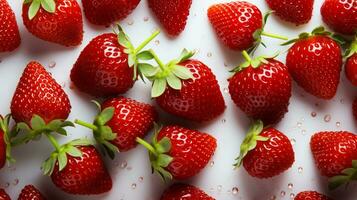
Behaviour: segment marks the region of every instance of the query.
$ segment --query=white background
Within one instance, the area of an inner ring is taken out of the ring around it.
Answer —
[[[234,66],[240,63],[241,59],[240,53],[232,51],[220,45],[208,21],[206,13],[209,6],[223,0],[194,0],[186,29],[178,38],[171,39],[164,33],[159,36],[157,41],[147,48],[154,48],[163,60],[167,61],[178,56],[183,47],[200,52],[194,57],[202,61],[212,68],[218,79],[227,104],[225,114],[212,121],[204,124],[192,124],[161,113],[161,119],[167,119],[165,123],[176,123],[210,133],[218,139],[218,148],[211,164],[206,167],[204,171],[188,182],[200,187],[218,200],[231,200],[235,199],[256,200],[270,199],[275,195],[277,199],[290,199],[290,195],[303,190],[316,190],[321,192],[328,193],[326,179],[319,175],[313,163],[309,147],[309,139],[314,132],[325,130],[347,130],[355,132],[356,128],[351,112],[351,104],[356,91],[342,74],[342,80],[335,98],[329,101],[319,100],[306,93],[294,84],[293,93],[289,110],[284,119],[278,124],[277,128],[288,136],[293,142],[296,155],[296,160],[292,168],[285,173],[272,179],[260,180],[250,177],[244,169],[234,170],[232,166],[234,159],[238,154],[240,144],[248,127],[249,121],[241,111],[233,105],[227,92],[227,79],[230,75],[228,71]],[[0,173],[0,186],[5,187],[8,193],[15,199],[23,186],[27,184],[33,184],[37,187],[51,200],[85,199],[90,200],[98,199],[103,200],[158,200],[165,186],[156,174],[152,175],[146,152],[141,146],[129,152],[119,154],[114,161],[105,160],[113,179],[113,189],[108,193],[100,196],[84,197],[66,195],[54,186],[48,177],[41,175],[40,167],[41,163],[50,153],[53,149],[44,138],[41,142],[33,142],[13,150],[13,154],[17,161],[16,165],[3,169]],[[91,121],[96,111],[94,107],[90,102],[91,98],[74,90],[70,89],[69,73],[80,52],[91,39],[101,33],[110,32],[111,28],[96,27],[91,25],[84,19],[85,37],[82,45],[75,48],[67,48],[45,42],[38,39],[29,34],[24,27],[21,18],[21,0],[8,0],[17,16],[22,38],[22,43],[19,49],[10,54],[0,54],[0,113],[4,114],[8,113],[11,99],[19,78],[26,64],[31,60],[36,60],[45,65],[59,83],[63,85],[65,90],[69,96],[73,107],[69,120],[80,118],[84,120]],[[146,0],[143,0],[133,14],[121,23],[136,45],[150,35],[153,30],[159,26],[148,8]],[[278,33],[292,38],[302,31],[309,31],[322,23],[320,14],[321,0],[315,0],[314,15],[309,24],[297,27],[284,22],[273,16],[268,22],[266,31]],[[149,103],[154,103],[150,98],[150,86],[138,81],[134,87],[126,96]],[[265,38],[268,49],[260,48],[257,54],[273,54],[277,51],[281,52],[278,60],[285,61],[286,47],[279,47],[279,41]],[[343,189],[329,194],[337,200],[356,200],[357,190],[356,184],[351,184],[347,190]],[[87,135],[91,135],[90,131],[84,128],[79,127],[75,129],[67,129],[71,137],[58,139],[62,142]],[[264,0],[252,0],[264,13],[268,10]],[[55,68],[48,68],[51,62],[56,62]],[[239,189],[238,193],[231,193],[234,187]],[[316,118],[311,116],[311,112],[317,112]],[[287,187],[289,183],[293,184],[292,188]]]

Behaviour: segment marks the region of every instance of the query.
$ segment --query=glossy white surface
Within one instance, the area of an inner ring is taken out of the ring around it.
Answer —
[[[195,57],[211,67],[218,79],[227,104],[227,108],[224,114],[211,122],[203,124],[193,124],[161,113],[161,119],[166,119],[164,123],[176,123],[210,133],[218,139],[218,148],[212,162],[204,171],[188,182],[200,187],[218,200],[231,200],[235,199],[254,200],[266,200],[275,195],[277,199],[291,199],[291,196],[303,190],[316,190],[327,194],[326,179],[320,176],[314,166],[309,147],[309,139],[314,132],[324,130],[342,130],[357,131],[351,112],[351,103],[356,91],[345,79],[344,74],[336,97],[330,101],[323,101],[312,97],[294,84],[293,93],[289,110],[284,119],[278,124],[277,128],[284,133],[293,141],[296,154],[296,161],[291,169],[285,173],[272,179],[260,180],[250,177],[243,168],[235,171],[232,166],[234,159],[239,154],[239,146],[248,127],[249,122],[242,112],[233,105],[227,92],[227,79],[230,75],[228,66],[236,66],[241,60],[240,53],[231,51],[219,44],[206,16],[206,10],[212,4],[225,1],[219,0],[194,0],[186,29],[177,39],[170,39],[163,33],[147,48],[154,48],[161,57],[166,61],[179,55],[182,48],[194,49],[199,51]],[[13,154],[17,160],[16,164],[0,171],[0,186],[5,187],[14,200],[25,184],[34,184],[51,200],[67,200],[71,199],[86,200],[98,199],[103,200],[158,200],[165,186],[156,174],[152,175],[145,149],[139,147],[127,153],[122,153],[113,161],[105,160],[112,176],[114,183],[112,191],[104,195],[89,197],[83,197],[67,195],[55,188],[49,178],[41,175],[40,164],[49,154],[52,150],[50,144],[43,140],[14,149]],[[22,43],[19,49],[10,54],[0,54],[0,113],[4,114],[8,113],[11,99],[19,78],[26,64],[31,60],[36,60],[45,65],[59,83],[63,85],[70,98],[73,107],[70,119],[80,118],[84,120],[91,121],[96,111],[94,106],[90,102],[91,98],[70,89],[69,72],[80,52],[89,41],[98,34],[111,31],[111,28],[94,27],[85,20],[85,37],[82,45],[76,48],[66,48],[39,40],[28,33],[23,26],[21,17],[21,1],[15,0],[9,0],[10,4],[15,11],[22,36]],[[143,0],[137,9],[125,20],[121,23],[136,45],[151,33],[159,25],[147,7],[147,0]],[[314,15],[309,24],[297,27],[286,23],[273,16],[268,22],[266,31],[273,32],[292,37],[303,31],[309,31],[322,23],[319,11],[323,0],[316,0],[314,7]],[[134,87],[126,96],[149,103],[154,103],[150,98],[150,86],[138,81]],[[282,52],[278,59],[285,62],[285,52],[288,47],[279,47],[279,41],[265,38],[268,49],[260,48],[256,54],[273,54],[277,51]],[[351,184],[347,190],[341,189],[329,194],[337,200],[357,200],[357,184]],[[70,138],[60,138],[61,142],[86,135],[91,136],[90,131],[81,127],[69,129]],[[264,0],[250,0],[264,12],[268,10]],[[52,62],[56,63],[55,68],[49,68]],[[314,111],[316,116],[311,116]],[[240,191],[236,192],[235,186]]]

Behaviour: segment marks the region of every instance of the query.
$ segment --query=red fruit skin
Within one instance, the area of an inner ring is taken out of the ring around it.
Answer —
[[[334,97],[336,93],[340,79],[340,73],[342,66],[342,58],[340,46],[333,40],[325,36],[313,36],[306,39],[302,39],[296,42],[289,50],[287,55],[286,64],[293,79],[307,92],[319,98],[328,100]]]
[[[103,34],[95,38],[84,48],[76,62],[71,72],[71,80],[79,90],[96,97],[106,97],[121,94],[126,92],[133,87],[135,81],[133,80],[134,74],[133,68],[129,67],[128,62],[128,54],[124,53],[125,48],[120,45],[116,34],[111,33],[109,34]]]
[[[325,0],[321,8],[321,13],[323,21],[332,29],[335,31],[343,34],[352,35],[357,31],[357,1],[353,0]]]
[[[350,57],[348,58],[345,64],[345,69],[346,75],[349,80],[353,85],[357,86],[357,53],[355,53]]]
[[[4,189],[0,188],[0,200],[11,200],[11,199],[7,193],[6,193]]]
[[[40,63],[32,61],[28,64],[21,77],[13,97],[11,104],[11,111],[13,119],[17,122],[25,122],[29,124],[33,115],[38,115],[44,119],[46,123],[47,123],[55,119],[60,119],[64,120],[68,118],[71,108],[70,102],[67,95],[62,88],[45,69]]]
[[[215,199],[207,195],[205,192],[198,188],[194,186],[185,184],[177,183],[172,185],[164,191],[163,195],[162,195],[160,200],[215,200]]]
[[[303,192],[298,193],[294,199],[295,200],[333,200],[324,195],[314,191],[305,191]]]
[[[42,195],[40,191],[32,185],[26,185],[22,190],[18,198],[18,200],[46,200],[46,198]]]
[[[110,0],[82,0],[83,7],[84,11],[84,13],[89,22],[96,25],[102,25],[107,26],[114,22],[119,21],[125,18],[137,7],[140,2],[140,0],[122,0],[118,1]]]
[[[154,107],[148,104],[143,103],[127,98],[123,97],[119,97],[106,100],[102,105],[102,109],[109,107],[114,107],[115,109],[113,118],[106,124],[111,128],[113,132],[117,134],[117,138],[111,143],[118,147],[121,152],[127,151],[137,146],[136,138],[138,137],[142,138],[146,136],[149,131],[153,126],[154,123],[157,119],[157,113]]]
[[[332,177],[341,174],[342,170],[352,167],[352,161],[357,159],[357,136],[349,132],[343,131],[338,132],[320,132],[313,135],[310,142],[310,147],[318,169],[323,176]]]
[[[273,59],[268,59],[269,63],[267,64],[262,63],[258,68],[249,67],[235,74],[229,81],[229,91],[234,102],[248,117],[258,120],[262,120],[266,124],[274,124],[280,121],[288,110],[289,103],[292,88],[291,83],[292,81],[287,68],[283,63]]]
[[[354,118],[357,120],[357,98],[355,98],[353,102],[352,109]]]
[[[112,180],[98,152],[94,146],[76,146],[82,151],[83,157],[81,158],[77,158],[67,155],[68,159],[68,163],[66,167],[60,172],[58,170],[58,161],[55,166],[54,171],[51,176],[52,182],[59,188],[65,192],[76,195],[92,195],[104,193],[110,191],[112,187]]]
[[[39,38],[46,41],[55,43],[66,46],[76,46],[82,44],[83,34],[83,26],[82,13],[79,5],[76,0],[56,0],[56,10],[53,14],[46,11],[41,7],[36,16],[31,20],[28,17],[28,12],[30,4],[23,4],[22,14],[23,22],[26,27],[30,33]]]
[[[160,107],[169,113],[190,120],[199,122],[211,120],[224,112],[226,106],[216,78],[209,67],[197,60],[188,60],[178,64],[189,69],[193,74],[194,79],[184,80],[182,82],[182,86],[181,90],[175,90],[168,87],[163,94],[155,99]]]
[[[233,50],[242,51],[252,47],[255,41],[253,35],[255,31],[262,28],[262,14],[258,7],[248,2],[242,1],[234,1],[234,2],[212,5],[208,10],[208,17],[218,36],[224,44]]]
[[[189,14],[191,5],[192,4],[192,0],[148,0],[149,7],[156,16],[166,31],[169,35],[176,36],[180,34],[185,28]]]
[[[190,178],[197,174],[206,166],[213,155],[217,146],[216,139],[208,134],[199,132],[200,131],[190,130],[182,127],[176,126],[166,126],[159,132],[158,137],[158,141],[165,137],[170,138],[172,147],[169,153],[167,154],[174,158],[173,160],[166,169],[168,171],[172,174],[173,178],[177,180],[181,180]]]
[[[14,50],[20,45],[21,41],[21,40],[17,23],[15,15],[9,4],[8,4],[6,0],[0,0],[0,52],[9,52]]]
[[[277,130],[273,128],[265,128],[259,136],[271,138],[265,142],[261,141],[257,141],[257,144],[256,148],[248,152],[248,154],[244,157],[243,161],[243,165],[246,170],[251,176],[262,179],[266,178],[270,178],[278,175],[282,173],[291,167],[295,160],[294,150],[293,149],[289,138],[282,133]]]
[[[299,25],[305,24],[309,22],[312,16],[312,15],[314,0],[266,0],[267,4],[269,5],[270,9],[274,11],[274,13],[278,16],[283,20]]]
[[[4,133],[0,127],[0,169],[1,169],[5,166],[6,162],[6,144],[4,138]],[[0,116],[1,120],[2,118],[2,116]]]

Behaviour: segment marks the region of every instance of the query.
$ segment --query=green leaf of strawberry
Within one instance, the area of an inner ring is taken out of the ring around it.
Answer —
[[[28,4],[31,3],[30,8],[29,6],[28,17],[31,20],[36,16],[41,7],[46,11],[50,13],[54,13],[56,9],[56,4],[54,0],[25,0],[24,3],[24,4]]]

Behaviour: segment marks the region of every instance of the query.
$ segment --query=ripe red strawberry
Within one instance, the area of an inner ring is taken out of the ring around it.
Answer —
[[[4,189],[0,188],[0,200],[11,200],[11,199],[7,193],[6,193]]]
[[[166,111],[174,115],[198,122],[211,120],[224,112],[225,108],[224,100],[215,76],[209,67],[197,60],[193,60],[189,59],[195,54],[186,50],[184,50],[181,57],[172,61],[167,64],[163,64],[158,58],[152,50],[151,53],[160,67],[154,67],[147,64],[144,67],[138,66],[144,76],[148,78],[153,82],[152,93],[152,97],[155,98],[160,107]]]
[[[124,97],[118,97],[106,100],[101,106],[98,104],[100,112],[96,117],[92,125],[77,119],[76,123],[86,127],[92,129],[96,141],[104,146],[111,157],[113,157],[115,152],[120,151],[127,151],[137,146],[136,138],[138,137],[142,138],[146,136],[150,129],[152,128],[157,117],[157,114],[154,107],[148,104],[143,103]]]
[[[357,35],[356,35],[354,40],[351,44],[350,48],[346,51],[346,57],[347,59],[345,65],[345,70],[347,78],[348,78],[353,85],[357,86]]]
[[[178,126],[167,126],[161,129],[156,129],[152,145],[137,137],[137,142],[141,144],[148,149],[151,163],[153,171],[159,173],[164,180],[172,179],[181,180],[191,178],[197,174],[206,166],[213,155],[217,146],[216,139],[208,134],[193,130],[188,129]]]
[[[32,185],[26,185],[22,190],[18,198],[18,200],[46,200],[46,198],[42,195],[40,191]]]
[[[209,196],[203,191],[195,186],[184,184],[177,183],[172,185],[164,191],[163,195],[162,195],[160,200],[215,200],[215,199]]]
[[[289,71],[295,81],[307,92],[319,98],[326,99],[330,99],[334,97],[336,93],[340,78],[340,73],[342,65],[342,60],[341,49],[338,43],[329,37],[329,33],[325,31],[323,27],[319,27],[312,32],[311,34],[307,33],[300,34],[299,38],[287,43],[295,42],[295,44],[289,49],[286,60],[286,64],[289,69]]]
[[[89,195],[105,193],[111,190],[112,186],[112,180],[101,158],[99,153],[89,140],[83,139],[75,140],[60,147],[52,136],[48,134],[48,136],[51,142],[56,149],[47,160],[43,163],[42,168],[45,174],[50,175],[53,183],[62,190],[70,194],[81,195]]]
[[[11,117],[10,115],[5,116],[4,119],[0,114],[0,169],[2,169],[5,165],[7,160],[11,162],[13,161],[10,154],[11,148],[10,140],[9,135],[10,131],[9,125]]]
[[[299,193],[295,196],[294,200],[333,200],[324,195],[314,191],[304,191]]]
[[[283,39],[287,40],[287,38],[271,34],[264,32],[264,27],[266,23],[269,13],[265,16],[263,22],[263,17],[259,8],[252,4],[248,2],[242,1],[235,1],[228,3],[222,3],[211,6],[208,10],[208,16],[210,21],[218,36],[225,45],[234,50],[243,51],[241,50],[254,49],[261,41],[261,35],[265,35],[270,37],[274,37],[279,39]]]
[[[39,38],[46,41],[55,43],[66,46],[76,46],[82,44],[83,34],[83,23],[81,10],[79,5],[76,0],[25,0],[23,5],[22,16],[24,24],[30,33]]]
[[[252,60],[245,50],[243,54],[247,61],[233,70],[235,74],[232,78],[229,79],[229,91],[233,100],[238,107],[249,117],[257,120],[260,119],[266,124],[274,124],[280,121],[288,110],[289,100],[291,96],[291,92],[292,88],[291,83],[292,82],[287,67],[282,63],[271,57],[259,57]]]
[[[82,0],[83,7],[85,15],[89,22],[90,22],[97,25],[104,25],[106,26],[117,21],[119,21],[127,17],[137,6],[140,2],[140,0],[122,0],[118,1],[112,0]]]
[[[18,27],[14,13],[9,5],[6,0],[0,0],[0,48],[0,52],[3,52],[12,51],[17,48],[20,44],[21,40]]]
[[[51,76],[39,62],[30,62],[25,69],[19,82],[13,97],[11,104],[11,109],[12,115],[16,122],[26,122],[28,125],[34,115],[39,115],[47,123],[57,119],[66,120],[70,112],[71,106],[68,97],[61,87]]]
[[[295,158],[293,149],[290,140],[282,133],[275,129],[270,127],[266,128],[263,127],[263,122],[259,120],[254,122],[249,131],[241,146],[241,150],[240,155],[237,159],[236,167],[240,167],[242,164],[246,170],[251,176],[263,179],[264,178],[270,178],[278,175],[290,168],[294,162]]]
[[[99,96],[103,97],[121,94],[127,92],[133,85],[137,77],[137,66],[143,55],[140,51],[155,37],[160,33],[157,31],[152,35],[137,48],[135,50],[128,37],[119,26],[119,33],[115,34],[114,33],[101,35],[93,39],[85,48],[81,53],[74,66],[71,72],[71,80],[79,90],[94,96]]]
[[[148,0],[148,3],[150,8],[169,35],[176,36],[180,34],[185,28],[188,17],[190,12],[190,8],[192,3],[192,0]]]
[[[351,35],[355,34],[357,30],[357,2],[354,0],[325,0],[321,8],[321,13],[323,21],[332,29],[337,32],[344,34]]]
[[[313,135],[310,142],[310,147],[318,169],[323,176],[326,176],[331,178],[329,182],[329,188],[334,189],[352,180],[356,180],[357,166],[357,136],[349,132],[344,131],[336,132],[328,131],[330,132],[320,132]]]
[[[297,25],[305,24],[309,22],[312,16],[312,15],[314,0],[266,0],[267,3],[277,16],[278,16],[283,20],[293,23]]]

